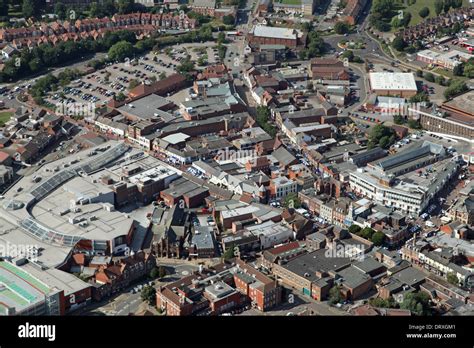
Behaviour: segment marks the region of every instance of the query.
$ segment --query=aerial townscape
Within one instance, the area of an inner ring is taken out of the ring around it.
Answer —
[[[467,0],[105,0],[0,0],[0,316],[474,316],[474,6]]]

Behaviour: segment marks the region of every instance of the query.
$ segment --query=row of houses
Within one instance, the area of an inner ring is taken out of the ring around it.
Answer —
[[[440,28],[450,28],[454,23],[467,24],[469,23],[474,14],[474,8],[460,8],[440,15],[436,17],[426,19],[421,23],[401,30],[396,34],[409,44],[421,38],[436,34]]]
[[[92,18],[73,21],[57,21],[49,23],[45,22],[34,24],[28,27],[14,28],[5,28],[0,30],[0,40],[6,43],[10,43],[17,49],[25,45],[29,47],[36,44],[47,43],[55,44],[61,41],[76,41],[89,38],[95,40],[102,37],[107,33],[126,29],[134,32],[138,35],[148,35],[159,29],[194,29],[197,24],[195,19],[189,17],[185,14],[160,13],[156,14],[146,13],[132,13],[123,15],[115,15],[111,18],[106,17],[102,18]]]

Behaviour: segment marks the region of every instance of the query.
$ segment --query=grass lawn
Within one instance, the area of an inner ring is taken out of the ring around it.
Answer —
[[[432,70],[432,71],[448,78],[458,79],[463,80],[468,80],[468,78],[464,76],[454,76],[453,72],[452,71],[443,69],[443,68],[438,67]]]
[[[425,20],[419,16],[419,11],[424,7],[428,7],[430,11],[429,15],[424,19],[429,18],[436,17],[434,2],[435,4],[435,0],[416,0],[415,4],[407,6],[404,5],[406,1],[402,0],[395,0],[395,2],[400,5],[400,8],[402,11],[411,13],[412,17],[409,26],[413,26]],[[463,0],[463,7],[470,7],[469,0]],[[396,29],[392,28],[392,32],[398,31],[399,28]]]
[[[279,0],[278,2],[289,5],[299,5],[301,4],[301,0]]]
[[[10,119],[13,114],[13,112],[5,111],[7,112],[0,112],[0,126],[2,126]]]

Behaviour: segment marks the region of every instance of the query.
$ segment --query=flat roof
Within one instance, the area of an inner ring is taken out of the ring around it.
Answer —
[[[161,139],[173,145],[183,142],[190,138],[190,136],[180,132],[178,133],[171,134]]]
[[[302,33],[295,29],[284,28],[278,27],[270,27],[262,25],[255,25],[251,32],[254,36],[274,38],[283,39],[289,39],[296,40]]]
[[[465,113],[469,115],[470,116],[474,117],[473,104],[474,106],[474,90],[471,90],[454,98],[451,100],[444,103],[443,102],[443,107],[448,107],[457,111]],[[474,119],[470,121],[474,123]]]
[[[332,253],[330,257],[326,256],[327,249],[320,249],[312,252],[303,254],[294,258],[282,266],[290,271],[308,279],[309,280],[314,281],[319,279],[315,273],[321,271],[325,272],[332,271],[336,271],[349,266],[351,262],[350,258],[344,257],[333,257]]]
[[[398,90],[417,91],[417,87],[413,73],[401,73],[397,72],[392,73],[388,72],[370,72],[369,75],[370,85],[372,90]]]
[[[138,118],[143,119],[155,118],[160,115],[155,115],[156,112],[169,104],[173,102],[163,97],[159,96],[155,94],[151,94],[144,97],[133,101],[122,106],[116,109],[122,112],[132,115]]]
[[[212,249],[215,247],[213,233],[213,228],[208,226],[196,226],[195,228],[195,232],[193,235],[191,243],[192,244],[196,245],[197,249]]]
[[[4,313],[7,308],[15,308],[16,312],[19,312],[33,305],[45,300],[45,295],[52,293],[52,289],[41,281],[27,272],[9,262],[4,261],[0,261],[0,307],[2,307]]]
[[[362,285],[372,278],[366,274],[361,270],[352,265],[336,273],[340,277],[339,280],[343,282],[343,284],[352,289]]]
[[[241,215],[254,213],[260,210],[260,208],[256,206],[250,205],[249,206],[245,206],[240,208],[230,209],[222,211],[221,212],[221,216],[223,219],[241,216]]]

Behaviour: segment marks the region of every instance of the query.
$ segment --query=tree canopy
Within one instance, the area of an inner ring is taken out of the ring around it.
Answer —
[[[148,302],[149,305],[155,305],[156,303],[156,289],[152,286],[147,285],[143,287],[143,288],[140,295],[142,300]]]
[[[123,61],[127,58],[132,59],[134,54],[134,47],[130,42],[126,41],[121,41],[116,43],[109,49],[108,54],[109,58],[112,60]]]
[[[429,303],[429,295],[423,292],[418,292],[414,293],[410,293],[406,294],[404,299],[400,306],[401,309],[406,309],[419,316],[431,314]]]
[[[341,21],[338,21],[334,26],[334,30],[336,33],[341,35],[344,34],[348,33],[350,29],[349,25],[345,22]]]
[[[428,16],[429,16],[430,11],[428,7],[424,7],[420,9],[419,13],[420,17],[424,18]]]
[[[373,148],[379,146],[385,149],[389,148],[395,141],[396,139],[394,130],[381,124],[378,124],[374,126],[369,135],[369,140],[368,147]]]

